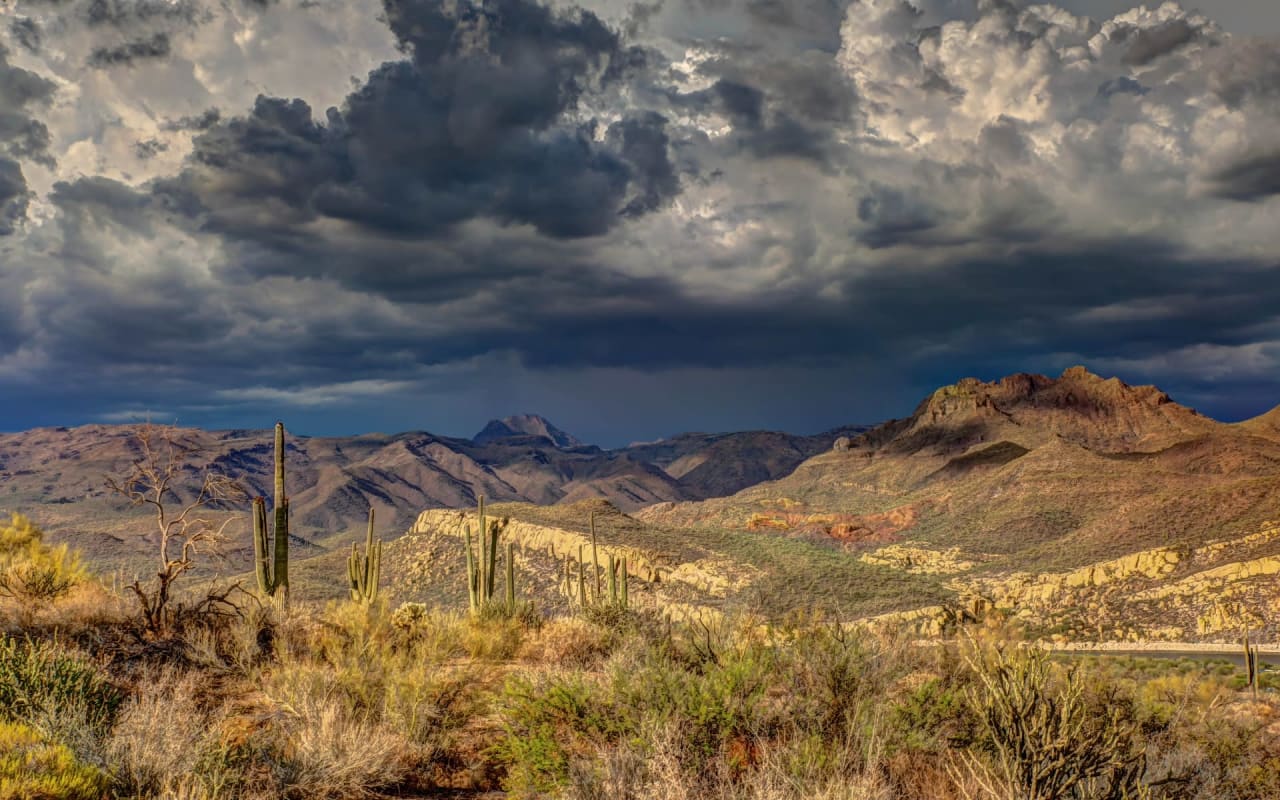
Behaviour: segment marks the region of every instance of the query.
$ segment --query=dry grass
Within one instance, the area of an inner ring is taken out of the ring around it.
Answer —
[[[303,798],[323,797],[344,800],[373,796],[374,791],[399,784],[410,772],[410,748],[405,739],[377,721],[372,714],[352,710],[339,698],[318,693],[295,697],[288,707],[292,720],[286,727],[285,758],[281,764],[282,786],[286,795]]]
[[[206,676],[192,671],[162,670],[147,674],[139,684],[139,693],[124,707],[106,746],[119,789],[140,796],[167,796],[181,792],[189,796],[198,788],[208,790],[220,783],[218,774],[203,775],[200,767],[206,767],[221,748],[220,732],[227,715],[226,707],[204,708],[207,698]]]

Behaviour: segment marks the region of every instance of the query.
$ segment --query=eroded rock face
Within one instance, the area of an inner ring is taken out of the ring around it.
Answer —
[[[602,565],[611,557],[617,560],[627,559],[628,572],[638,580],[657,585],[682,584],[702,594],[715,598],[722,598],[748,587],[758,575],[744,565],[731,562],[726,559],[699,559],[683,562],[676,562],[660,553],[610,541],[608,536],[597,536],[596,555]],[[576,562],[580,553],[588,562],[592,556],[590,535],[574,530],[511,519],[500,522],[502,542],[513,542],[522,551],[529,550],[545,553],[554,561],[563,561],[567,555]],[[445,510],[429,510],[422,513],[410,531],[409,535],[434,533],[464,539],[469,528],[474,531],[477,525],[476,513],[469,511]]]
[[[977,615],[995,608],[1008,613],[1034,628],[1057,631],[1061,638],[1127,641],[1234,641],[1246,625],[1264,642],[1280,635],[1280,523],[1267,522],[1254,534],[1186,549],[1157,548],[1065,572],[1038,574],[1016,573],[1001,577],[969,578],[958,572],[948,585],[957,593],[959,609],[978,607]],[[923,550],[896,544],[863,556],[908,571],[917,568],[916,562],[903,562],[901,554]]]

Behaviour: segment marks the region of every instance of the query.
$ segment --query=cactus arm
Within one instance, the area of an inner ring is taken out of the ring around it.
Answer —
[[[374,575],[375,559],[374,523],[375,514],[374,509],[370,506],[366,539],[365,558],[363,565],[363,581],[361,592],[363,596],[368,597],[371,586],[376,594],[376,579]]]
[[[595,518],[595,512],[593,511],[590,516],[590,525],[592,557],[593,567],[592,572],[594,580],[595,601],[599,602],[601,598],[601,585],[599,571],[600,567],[598,557]]]
[[[499,538],[499,530],[497,521],[493,521],[489,534],[489,547],[488,552],[489,560],[487,566],[487,590],[486,601],[492,600],[496,592],[497,578],[497,557]]]
[[[266,596],[272,594],[274,589],[271,572],[271,563],[269,559],[269,543],[266,522],[265,499],[259,496],[252,501],[253,539],[255,559],[255,570],[259,591]]]
[[[508,541],[506,555],[506,579],[505,596],[507,609],[512,612],[515,608],[515,588],[514,565],[514,543]]]
[[[370,576],[370,585],[367,593],[368,603],[372,604],[377,600],[380,588],[380,570],[382,546],[381,540],[374,543],[374,549],[371,557]]]
[[[479,586],[476,560],[473,550],[471,528],[468,524],[466,528],[466,570],[470,609],[473,613],[479,610]]]
[[[578,573],[578,594],[580,602],[584,606],[589,605],[589,599],[587,593],[585,577],[585,566],[583,556],[583,546],[579,544]]]
[[[284,453],[285,449],[284,428],[282,421],[275,424],[274,438],[274,507],[279,509],[285,497],[285,486]]]
[[[348,568],[349,594],[353,602],[359,602],[362,596],[362,576],[357,545],[352,542],[351,549],[347,564]]]
[[[276,526],[274,532],[274,554],[273,577],[274,588],[273,595],[278,595],[281,602],[287,602],[289,589],[288,566],[289,512],[289,501],[287,497],[283,502],[282,508],[276,510]]]
[[[614,556],[611,553],[608,557],[608,577],[607,581],[608,585],[609,599],[611,603],[618,604],[618,591],[616,570],[617,564]]]
[[[628,585],[629,579],[627,558],[623,558],[621,562],[621,571],[622,575],[621,584],[621,604],[624,609],[629,607]]]

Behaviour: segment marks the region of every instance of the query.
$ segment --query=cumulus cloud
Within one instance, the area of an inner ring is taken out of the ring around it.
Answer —
[[[665,375],[700,387],[731,370],[739,387],[785,368],[798,391],[856,391],[855,365],[894,364],[905,391],[970,372],[1060,368],[1077,359],[1190,383],[1174,363],[1234,365],[1196,370],[1222,386],[1258,385],[1277,336],[1276,217],[1280,204],[1280,44],[1227,34],[1208,17],[1170,3],[1094,20],[1053,5],[998,0],[674,0],[637,9],[626,3],[519,0],[318,2],[68,0],[24,3],[0,34],[10,42],[0,61],[0,288],[12,308],[0,330],[0,381],[73,372],[83,386],[118,386],[122,377],[147,376],[154,397],[103,394],[124,409],[295,404],[319,413],[385,394],[442,391],[429,377],[458,364],[483,364],[547,390],[548,375],[576,388],[600,370]]]

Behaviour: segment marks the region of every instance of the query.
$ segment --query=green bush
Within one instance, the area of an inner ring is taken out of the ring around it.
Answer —
[[[94,665],[82,655],[66,650],[55,642],[37,641],[6,636],[0,638],[0,720],[31,722],[39,717],[81,715],[80,720],[93,728],[104,729],[109,726],[123,699],[121,692],[105,679]]]
[[[501,699],[505,734],[494,753],[507,767],[506,789],[518,794],[552,792],[568,784],[573,759],[590,753],[595,747],[612,743],[635,732],[635,721],[624,707],[620,706],[605,688],[587,680],[580,672],[561,678],[549,678],[536,682],[527,676],[515,675],[506,682]]]
[[[28,726],[12,722],[0,722],[0,800],[96,800],[104,795],[108,782],[106,776],[98,769],[80,762],[68,747],[48,742]]]

